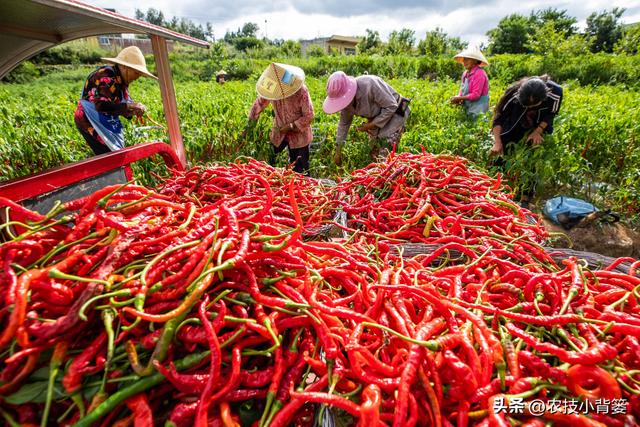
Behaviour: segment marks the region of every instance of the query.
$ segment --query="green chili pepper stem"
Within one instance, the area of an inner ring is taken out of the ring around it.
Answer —
[[[176,327],[176,328],[174,336],[173,341],[176,342],[177,336],[182,327],[192,324],[201,324],[201,323],[200,319],[196,318],[188,318],[184,320]]]
[[[577,352],[581,352],[585,350],[585,349],[580,348],[571,340],[563,329],[555,328],[554,328],[557,335],[572,349]]]
[[[0,225],[0,231],[2,231],[2,229],[7,228],[7,232],[9,232],[10,228],[9,227],[13,225],[16,225],[25,228],[30,231],[35,229],[38,227],[34,227],[30,225],[23,223],[19,221],[8,221]],[[17,236],[15,236],[11,235],[12,239],[10,240],[15,240]]]
[[[363,387],[364,386],[360,383],[358,383],[356,388],[355,389],[351,391],[346,393],[342,393],[334,392],[336,394],[346,398],[350,398],[355,396],[359,394]]]
[[[243,334],[246,330],[244,326],[238,329],[238,330],[224,342],[219,345],[221,349],[225,348],[231,344],[237,338]]]
[[[131,206],[133,206],[140,203],[148,198],[153,194],[150,192],[138,199],[130,202],[115,206],[112,208],[106,210],[111,211],[115,211],[124,210]]]
[[[109,303],[109,305],[115,308],[117,308],[127,306],[131,304],[135,299],[135,297],[134,297],[124,301],[116,301],[112,299],[114,298],[110,298]]]
[[[117,378],[107,379],[106,383],[109,384],[116,383],[120,383],[130,381],[137,381],[141,379],[139,378],[142,378],[137,375],[131,375],[127,376],[119,377]],[[101,386],[101,385],[103,381],[99,380],[100,381],[96,381],[90,382],[86,384],[86,388],[96,387],[97,386]]]
[[[147,365],[144,367],[140,365],[137,359],[137,353],[135,348],[130,343],[128,349],[131,353],[129,358],[133,369],[139,376],[144,377],[151,375],[154,370],[153,362],[156,360],[160,362],[163,362],[167,355],[171,343],[175,334],[176,327],[183,321],[187,314],[188,310],[185,311],[185,312],[166,322]]]
[[[107,309],[102,312],[102,317],[105,328],[107,335],[107,355],[104,367],[104,371],[103,380],[99,392],[105,392],[107,378],[112,361],[115,351],[115,333],[113,327],[113,322],[115,318],[114,309]]]
[[[574,288],[573,288],[569,290],[567,297],[564,302],[558,314],[559,315],[564,315],[569,306],[573,298],[575,298],[578,294],[578,290]]]
[[[121,185],[97,201],[96,205],[101,206],[99,207],[104,208],[109,199],[114,195],[123,189],[127,186],[131,184],[130,182],[126,182]]]
[[[224,316],[224,320],[233,323],[256,323],[258,322],[254,319],[250,318],[240,318],[232,316]]]
[[[187,248],[199,244],[200,240],[196,240],[178,245],[162,252],[153,258],[145,267],[142,271],[140,277],[140,281],[142,289],[147,289],[146,276],[150,269],[162,259],[166,256],[181,249]],[[144,303],[146,298],[146,294],[141,293],[136,295],[136,299],[134,301],[134,305],[135,309],[141,312],[144,310]],[[128,330],[135,327],[140,322],[140,318],[136,318],[132,325],[122,330]]]
[[[275,349],[279,347],[281,345],[277,344],[274,344],[274,345],[264,350],[258,350],[246,349],[242,351],[242,355],[247,356],[264,356],[271,355]]]
[[[128,398],[140,393],[163,382],[165,378],[161,373],[155,373],[134,383],[131,385],[119,390],[113,394],[91,412],[79,420],[73,427],[89,427],[113,410]],[[180,360],[175,363],[175,367],[177,371],[181,371],[196,365],[209,355],[209,350],[204,352],[191,354]]]
[[[440,350],[440,346],[436,343],[438,342],[432,340],[428,341],[417,340],[402,334],[392,329],[380,324],[369,322],[362,322],[362,326],[367,326],[377,328],[396,336],[406,341],[426,348],[432,351],[436,351]]]
[[[249,307],[247,306],[249,305],[242,301],[240,301],[236,299],[228,297],[224,297],[224,300],[235,304],[244,307]]]
[[[635,395],[640,395],[640,390],[630,387],[630,386],[620,379],[618,377],[617,381],[619,385],[627,391]]]
[[[0,407],[0,413],[10,427],[21,427],[21,423],[16,422],[10,414]]]
[[[281,410],[284,405],[282,401],[278,400],[276,400],[272,405],[267,418],[264,424],[265,426],[269,426],[271,423],[276,414]]]
[[[56,355],[55,350],[50,365],[49,377],[48,380],[46,398],[44,407],[40,427],[46,427],[48,422],[51,405],[53,397],[54,388],[54,384],[59,371],[61,360],[56,360]]]
[[[276,396],[277,395],[273,392],[268,392],[267,397],[266,395],[265,407],[259,423],[259,427],[263,427],[267,426],[266,422],[269,415],[271,411],[272,406]]]
[[[632,292],[626,292],[624,296],[613,303],[605,307],[604,311],[608,310],[606,309],[613,310],[618,306],[625,303],[628,298],[632,295]]]
[[[567,391],[567,388],[564,386],[555,384],[547,383],[542,383],[531,389],[521,393],[517,394],[505,395],[505,397],[510,398],[521,398],[525,399],[536,395],[543,390],[550,390]]]
[[[50,278],[54,278],[64,280],[72,280],[82,282],[93,283],[97,283],[102,284],[106,286],[110,286],[110,283],[107,281],[99,279],[82,277],[68,274],[55,269],[50,270],[48,275]]]
[[[72,400],[78,408],[79,413],[81,418],[85,416],[86,410],[83,397],[81,392],[76,392],[71,396]]]
[[[268,242],[272,240],[276,240],[277,239],[286,237],[298,231],[299,227],[296,227],[292,229],[282,233],[283,234],[275,235],[264,235],[251,238],[251,241],[256,242]]]
[[[276,346],[280,346],[282,343],[282,339],[278,337],[272,327],[270,319],[268,317],[264,319],[263,324],[267,329],[269,333],[272,338],[274,343]]]
[[[72,411],[74,407],[74,405],[69,405],[69,406],[61,416],[56,420],[58,424],[58,425],[62,424],[62,421],[67,418],[67,417]]]
[[[96,301],[104,298],[108,298],[118,296],[130,295],[132,291],[128,289],[120,290],[98,295],[87,300],[80,308],[78,313],[78,317],[83,321],[87,321],[88,319],[85,313],[88,307]]]

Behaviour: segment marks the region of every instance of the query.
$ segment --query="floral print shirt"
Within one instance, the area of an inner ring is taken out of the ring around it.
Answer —
[[[275,113],[274,121],[270,136],[270,141],[274,146],[279,147],[286,135],[290,148],[301,148],[307,146],[312,142],[313,138],[311,123],[314,117],[314,112],[309,92],[305,84],[296,93],[282,100],[270,101],[259,96],[254,102],[249,115],[249,119],[253,120],[257,119],[264,109],[270,104],[272,105]],[[280,132],[280,128],[290,124],[294,126],[290,132],[284,133]]]

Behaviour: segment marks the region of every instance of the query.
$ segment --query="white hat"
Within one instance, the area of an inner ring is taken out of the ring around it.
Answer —
[[[141,51],[137,46],[128,46],[120,51],[115,58],[100,58],[106,61],[124,66],[133,69],[146,76],[154,79],[158,78],[148,71],[146,67],[146,62],[144,56]]]
[[[454,56],[455,60],[460,63],[463,63],[464,58],[468,58],[473,59],[480,61],[480,66],[488,66],[488,61],[478,47],[475,47],[466,49]]]
[[[296,93],[303,85],[305,77],[304,71],[298,67],[286,64],[276,63],[271,63],[264,71],[257,81],[256,88],[259,95],[268,100],[280,100],[288,97]]]

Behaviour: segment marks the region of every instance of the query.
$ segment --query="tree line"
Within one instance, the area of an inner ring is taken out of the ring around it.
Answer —
[[[490,54],[519,53],[575,53],[588,51],[596,52],[636,54],[640,45],[640,24],[624,25],[621,20],[626,9],[618,8],[591,13],[586,21],[586,28],[582,31],[578,30],[576,18],[569,15],[567,11],[553,8],[530,11],[529,15],[511,14],[502,18],[496,27],[487,31],[488,45],[480,46]],[[246,23],[235,31],[227,31],[222,39],[215,41],[211,23],[207,22],[204,26],[197,24],[186,18],[165,18],[160,10],[149,8],[146,12],[136,9],[135,17],[157,25],[161,25],[182,33],[210,41],[220,45],[213,48],[219,50],[232,49],[229,53],[252,54],[258,57],[285,56],[301,56],[300,42],[293,40],[259,38],[259,25],[252,22]],[[458,37],[449,36],[441,27],[426,32],[424,38],[418,40],[414,30],[406,28],[390,32],[388,41],[383,42],[379,32],[368,28],[357,46],[357,53],[371,55],[450,55],[466,47],[467,43]],[[328,53],[317,46],[313,46],[305,53],[310,56],[322,56]]]

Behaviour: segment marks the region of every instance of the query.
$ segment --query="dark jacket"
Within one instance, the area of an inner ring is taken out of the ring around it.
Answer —
[[[501,136],[511,133],[521,133],[525,130],[536,128],[542,122],[546,123],[545,133],[552,133],[553,129],[553,120],[561,105],[563,93],[562,87],[550,80],[545,82],[550,91],[545,99],[539,106],[527,109],[519,101],[517,95],[519,85],[510,86],[497,104],[492,127],[502,126]]]

